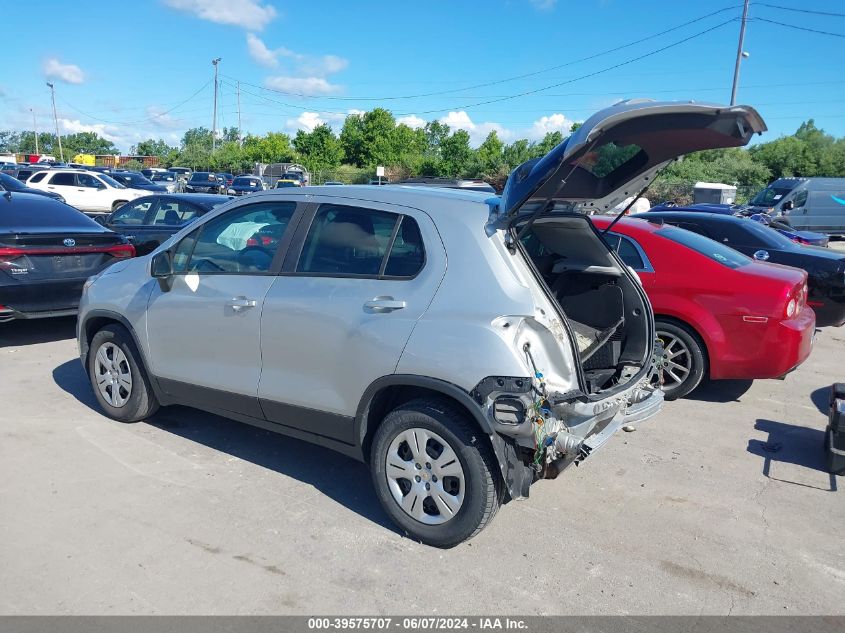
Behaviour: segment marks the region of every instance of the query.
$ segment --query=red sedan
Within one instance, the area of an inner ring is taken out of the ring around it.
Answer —
[[[626,218],[619,221],[605,237],[627,265],[636,271],[653,306],[657,333],[664,346],[663,367],[665,396],[669,400],[689,394],[706,377],[713,379],[755,379],[780,377],[799,366],[810,354],[815,326],[815,313],[806,307],[807,273],[799,269],[756,261],[726,246],[697,234],[673,226]],[[599,232],[609,227],[612,217],[592,217]]]

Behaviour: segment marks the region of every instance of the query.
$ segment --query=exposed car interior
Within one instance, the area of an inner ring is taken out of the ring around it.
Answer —
[[[651,345],[644,334],[649,329],[643,325],[648,309],[640,293],[601,239],[595,234],[585,217],[559,217],[539,218],[520,241],[548,289],[566,316],[572,330],[591,393],[596,393],[627,381],[642,368]]]

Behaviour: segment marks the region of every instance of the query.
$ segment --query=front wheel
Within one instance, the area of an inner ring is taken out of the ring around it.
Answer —
[[[703,344],[695,333],[685,326],[672,322],[657,319],[655,324],[657,337],[663,345],[663,355],[655,360],[658,369],[662,369],[664,396],[666,400],[674,400],[685,396],[695,389],[701,382],[705,375],[707,363]]]
[[[114,212],[116,211],[128,201],[119,200],[114,202],[111,207],[111,211]]]
[[[140,362],[140,355],[131,336],[123,326],[116,324],[105,327],[97,332],[92,339],[88,356],[88,368],[89,378],[96,397],[101,407],[109,417],[125,422],[132,422],[145,419],[154,414],[159,407],[159,403],[150,385],[149,380]]]
[[[464,413],[448,402],[435,399],[418,399],[402,405],[387,415],[376,432],[371,453],[370,466],[376,493],[387,514],[410,537],[433,546],[447,548],[452,547],[472,537],[483,529],[492,518],[500,505],[501,487],[495,468],[495,460],[487,438],[469,423]]]

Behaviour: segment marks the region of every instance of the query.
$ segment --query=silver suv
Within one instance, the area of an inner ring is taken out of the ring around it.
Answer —
[[[87,282],[80,306],[78,333],[81,358],[101,407],[111,418],[128,422],[149,418],[161,405],[185,404],[325,446],[369,463],[377,495],[389,515],[409,536],[434,546],[451,547],[481,531],[504,501],[528,495],[529,485],[587,457],[624,424],[645,419],[660,410],[663,393],[650,385],[654,336],[653,312],[639,282],[595,230],[585,211],[610,208],[647,185],[660,168],[683,152],[744,145],[766,126],[752,108],[639,102],[623,103],[598,113],[552,152],[515,170],[501,199],[478,193],[429,187],[317,187],[271,190],[227,203],[173,236],[149,256],[115,264]]]

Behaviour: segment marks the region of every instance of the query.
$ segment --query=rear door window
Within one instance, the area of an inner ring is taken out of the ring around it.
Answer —
[[[46,172],[41,172],[36,174],[31,178],[30,182],[37,183],[44,179],[47,174]],[[19,177],[26,179],[26,172],[19,172]]]
[[[162,200],[160,205],[150,223],[156,225],[173,226],[177,226],[198,216],[199,209],[192,204],[181,201],[170,201]]]
[[[323,205],[313,220],[300,255],[296,271],[302,273],[320,274],[330,276],[381,277],[412,277],[418,273],[424,262],[424,251],[419,228],[413,218],[393,213],[359,207],[335,205]]]
[[[143,225],[146,216],[154,204],[154,199],[146,199],[127,204],[122,207],[111,216],[110,223],[114,225],[125,226],[134,226]]]
[[[49,184],[56,186],[75,186],[75,174],[71,173],[57,173],[53,174]]]

